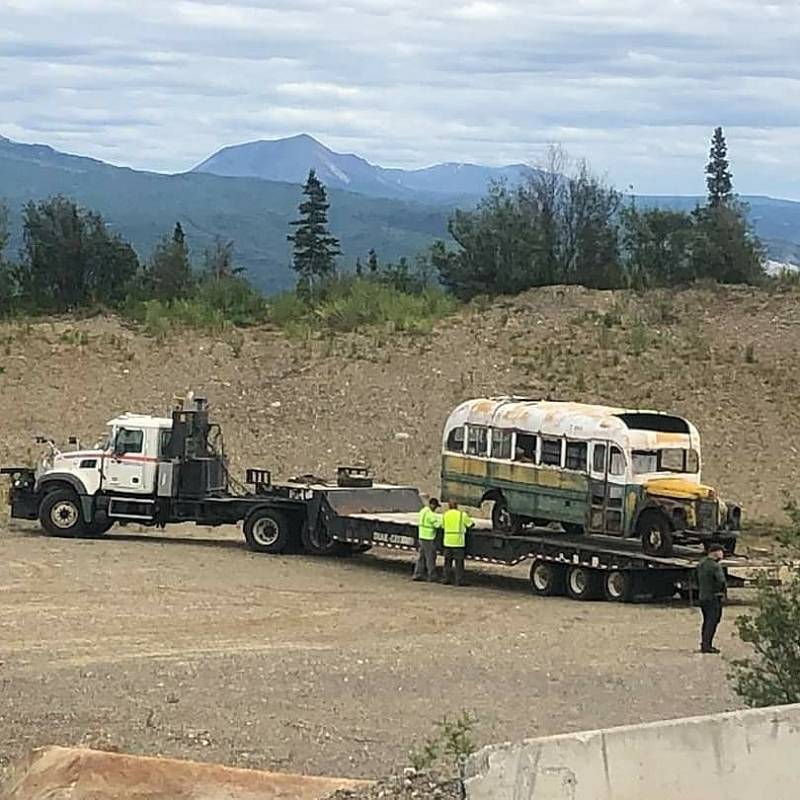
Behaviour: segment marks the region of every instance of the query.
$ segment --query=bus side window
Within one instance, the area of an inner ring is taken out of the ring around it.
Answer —
[[[605,473],[606,469],[606,444],[594,444],[593,449],[593,471],[597,473]]]
[[[625,471],[625,460],[622,452],[617,446],[612,446],[610,450],[610,455],[609,474],[616,476],[623,475]]]
[[[543,438],[541,450],[541,464],[546,465],[561,467],[562,447],[563,439]]]
[[[516,444],[514,456],[514,460],[523,463],[536,463],[537,437],[534,435],[517,433],[516,438]]]
[[[581,471],[586,471],[587,467],[587,442],[572,442],[568,441],[566,447],[566,460],[565,465],[566,469]]]
[[[512,431],[501,430],[494,427],[491,437],[491,452],[492,458],[506,460],[511,458],[512,440]]]
[[[464,452],[465,431],[464,426],[460,426],[451,430],[447,438],[446,449],[449,452],[460,453]]]
[[[488,428],[484,426],[478,426],[468,425],[467,448],[467,455],[486,456],[487,452]]]

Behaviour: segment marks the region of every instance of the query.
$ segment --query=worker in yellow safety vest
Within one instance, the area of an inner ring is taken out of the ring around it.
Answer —
[[[453,583],[457,586],[463,585],[464,567],[466,543],[466,534],[474,526],[474,522],[466,512],[458,508],[457,503],[451,499],[448,503],[448,509],[442,516],[444,556],[444,583],[449,584]]]
[[[426,580],[431,581],[436,581],[436,541],[437,531],[442,525],[442,516],[436,511],[439,507],[439,502],[437,498],[431,497],[427,505],[419,511],[418,538],[418,557],[414,569],[413,580],[418,581]]]

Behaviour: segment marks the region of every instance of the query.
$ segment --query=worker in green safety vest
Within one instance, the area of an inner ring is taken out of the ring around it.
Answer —
[[[463,585],[464,567],[467,532],[474,526],[474,522],[466,512],[460,509],[455,501],[451,499],[448,502],[448,510],[444,513],[442,519],[444,555],[444,584]]]
[[[440,505],[437,498],[431,497],[427,505],[419,511],[418,538],[418,557],[414,569],[413,580],[418,581],[426,580],[431,581],[436,581],[436,538],[438,529],[442,527],[442,517],[437,511]]]

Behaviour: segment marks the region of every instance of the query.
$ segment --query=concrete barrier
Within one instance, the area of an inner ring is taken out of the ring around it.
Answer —
[[[550,737],[485,747],[468,760],[465,774],[466,800],[762,800],[796,800],[800,795],[800,704],[728,713]]]
[[[10,781],[0,788],[0,800],[134,800],[318,800],[339,789],[355,788],[367,782],[331,778],[303,776],[225,767],[218,765],[162,758],[143,757],[81,749],[48,747],[35,750],[18,765]]]

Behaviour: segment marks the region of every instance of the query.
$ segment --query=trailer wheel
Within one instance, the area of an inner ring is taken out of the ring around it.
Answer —
[[[284,552],[289,542],[290,536],[290,527],[287,518],[280,512],[267,508],[260,508],[251,512],[245,520],[243,526],[243,531],[248,548],[255,552],[273,554],[279,554]]]
[[[46,494],[42,501],[39,511],[39,520],[46,533],[51,536],[64,537],[79,537],[86,534],[87,529],[84,523],[79,499],[75,492],[70,489],[57,489]]]
[[[669,557],[673,551],[673,534],[668,520],[660,512],[646,511],[641,516],[637,524],[637,532],[641,538],[643,551],[648,555],[662,557]]]
[[[583,525],[578,523],[571,523],[565,522],[561,523],[563,530],[564,528],[565,533],[571,536],[580,536],[584,534],[585,530]]]
[[[556,596],[565,594],[565,570],[563,566],[555,564],[537,558],[531,566],[530,577],[531,586],[534,594],[541,596]]]
[[[597,599],[600,595],[600,577],[595,570],[581,566],[570,566],[567,571],[566,580],[566,592],[569,597],[576,600],[590,600]]]
[[[103,535],[111,529],[115,523],[115,520],[109,518],[104,514],[98,514],[92,521],[86,525],[86,535],[92,537],[98,537]]]
[[[323,521],[319,519],[314,529],[309,531],[307,526],[304,526],[301,532],[301,539],[304,550],[310,555],[333,556],[348,556],[354,553],[355,545],[345,542],[337,541],[330,536]]]
[[[618,570],[609,570],[603,577],[603,587],[605,599],[614,602],[631,602],[634,595],[633,591],[634,577],[632,573],[628,571]]]

